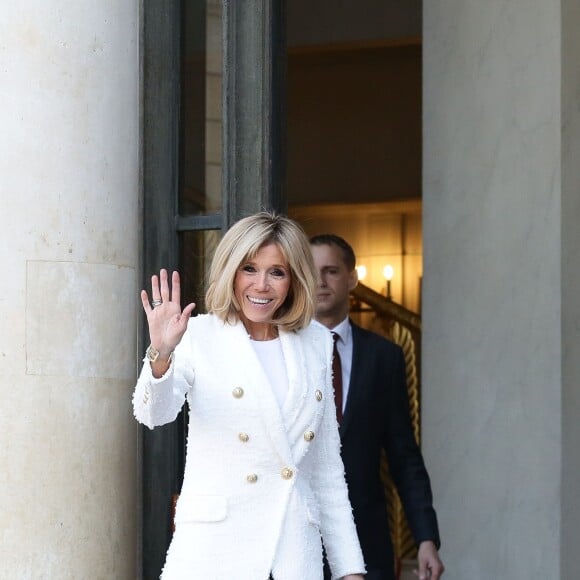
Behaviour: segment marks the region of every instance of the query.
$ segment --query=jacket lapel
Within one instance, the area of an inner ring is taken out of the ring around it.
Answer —
[[[294,465],[298,464],[310,445],[305,441],[305,433],[309,431],[316,432],[322,418],[323,407],[316,397],[316,388],[322,390],[324,383],[317,383],[317,370],[321,370],[321,375],[325,375],[325,368],[324,362],[312,356],[312,352],[306,353],[308,338],[295,332],[281,332],[280,334],[289,380],[289,388],[282,414],[286,430],[291,446]]]
[[[292,454],[281,411],[266,374],[251,343],[247,332],[242,322],[229,326],[231,339],[230,344],[232,360],[241,360],[242,372],[247,389],[254,391],[256,401],[259,407],[262,421],[276,451],[284,464],[291,462]]]
[[[317,370],[314,366],[318,363],[322,372],[325,367],[324,361],[314,360],[311,353],[306,354],[304,341],[308,339],[295,332],[280,330],[280,338],[288,379],[288,391],[281,410],[268,378],[246,332],[244,325],[240,322],[229,327],[231,359],[241,361],[241,371],[247,388],[254,391],[263,424],[283,464],[297,464],[309,445],[304,440],[304,433],[308,430],[316,431],[321,419],[323,407],[319,403],[315,395],[316,389],[324,389],[323,384],[317,384],[312,375]]]
[[[291,427],[295,422],[306,397],[308,381],[306,375],[305,365],[298,362],[304,360],[303,345],[295,332],[280,331],[280,336],[288,377],[289,384],[288,392],[282,410],[282,415],[286,429],[289,433]]]

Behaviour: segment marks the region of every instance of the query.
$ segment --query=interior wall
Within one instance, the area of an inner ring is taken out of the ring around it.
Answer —
[[[340,44],[357,42],[395,40],[411,37],[420,37],[422,24],[422,0],[359,0],[355,3],[350,0],[293,0],[287,3],[288,33],[288,43],[290,47],[311,45]]]
[[[290,55],[288,75],[288,204],[352,202],[382,202],[387,200],[420,198],[421,191],[421,45],[411,46],[309,53]]]
[[[390,285],[390,296],[396,302],[415,312],[420,312],[422,268],[422,226],[421,203],[418,201],[374,204],[349,204],[314,206],[294,206],[290,208],[290,215],[302,224],[308,236],[330,233],[339,235],[351,244],[357,257],[357,266],[365,266],[366,276],[360,281],[380,294],[387,295],[387,285],[383,272],[385,265],[392,265],[394,273]]]

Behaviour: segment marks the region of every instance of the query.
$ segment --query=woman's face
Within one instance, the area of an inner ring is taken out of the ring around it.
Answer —
[[[234,282],[234,292],[241,309],[240,315],[248,331],[253,338],[258,338],[262,326],[270,324],[276,312],[284,303],[288,295],[291,282],[291,275],[289,266],[278,245],[272,242],[261,247],[254,258],[242,263],[236,274]]]

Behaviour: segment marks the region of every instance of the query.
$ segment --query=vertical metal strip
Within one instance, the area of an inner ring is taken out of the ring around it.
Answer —
[[[286,211],[286,157],[285,134],[286,70],[286,11],[285,0],[246,0],[242,2],[223,0],[223,115],[223,174],[224,200],[223,223],[225,229],[239,218],[263,209]]]
[[[143,7],[143,184],[144,191],[143,258],[142,287],[150,287],[149,276],[161,267],[172,269],[178,265],[178,239],[175,225],[177,209],[178,182],[180,56],[179,44],[180,34],[180,0],[163,3],[145,0]],[[159,577],[171,537],[171,497],[179,483],[180,439],[178,422],[150,431],[143,427],[140,434],[142,503],[142,534],[140,552],[143,579],[152,580]],[[148,342],[148,332],[145,324],[141,341],[141,353]]]

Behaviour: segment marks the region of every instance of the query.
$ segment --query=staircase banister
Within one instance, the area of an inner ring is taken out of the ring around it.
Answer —
[[[421,317],[417,314],[394,302],[388,299],[384,296],[359,282],[355,288],[351,291],[351,295],[357,300],[367,304],[380,315],[397,320],[406,325],[413,331],[421,332]]]

